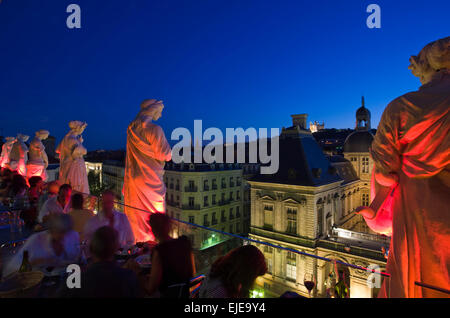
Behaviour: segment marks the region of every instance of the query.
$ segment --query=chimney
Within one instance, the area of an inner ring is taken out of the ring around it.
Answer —
[[[293,124],[293,126],[298,126],[302,129],[308,130],[307,129],[307,118],[308,114],[299,114],[295,115],[291,115]]]

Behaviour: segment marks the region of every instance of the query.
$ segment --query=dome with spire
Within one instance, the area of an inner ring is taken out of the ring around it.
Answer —
[[[370,131],[370,112],[365,106],[364,95],[362,98],[362,104],[360,108],[356,112],[356,124],[355,131],[350,134],[346,139],[344,143],[343,152],[369,152],[369,148],[374,138],[374,137]]]

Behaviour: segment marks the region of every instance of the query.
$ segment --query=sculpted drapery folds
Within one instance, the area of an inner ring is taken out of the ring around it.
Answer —
[[[7,167],[9,163],[10,159],[10,153],[13,145],[16,140],[16,138],[14,137],[6,137],[5,140],[6,141],[2,146],[2,150],[0,158],[0,167],[3,168]]]
[[[49,132],[45,130],[40,130],[35,133],[35,138],[31,142],[29,146],[29,159],[27,163],[27,178],[30,178],[34,176],[40,176],[45,182],[48,177],[46,171],[48,164],[48,159],[47,155],[45,151],[45,147],[41,141],[48,138]]]
[[[24,177],[27,175],[26,168],[26,164],[28,160],[28,153],[29,149],[25,143],[29,138],[29,136],[21,134],[18,134],[14,143],[12,144],[11,151],[9,155],[9,161],[8,168],[16,172]]]
[[[72,186],[73,190],[88,194],[89,194],[89,187],[85,163],[83,157],[87,152],[86,148],[82,145],[83,141],[82,134],[87,125],[87,123],[79,121],[72,121],[69,123],[70,131],[63,139],[56,149],[56,153],[59,154],[60,160],[60,169],[59,180],[61,184],[66,183]]]
[[[167,141],[162,128],[153,122],[160,118],[164,107],[163,103],[154,99],[149,99],[142,102],[140,111],[136,117],[129,125],[127,131],[127,145],[125,175],[123,191],[125,203],[125,212],[132,226],[136,241],[153,241],[154,237],[148,222],[150,213],[160,212],[165,214],[165,197],[166,189],[163,180],[164,168],[165,162],[171,160],[171,149]]]
[[[418,55],[411,57],[411,71],[420,79],[423,84],[418,91],[408,93],[392,101],[384,111],[371,148],[371,155],[375,164],[373,175],[373,204],[377,201],[384,202],[379,209],[362,209],[366,222],[374,231],[391,235],[391,243],[386,271],[391,274],[391,278],[385,281],[379,296],[402,297],[449,297],[446,294],[416,286],[415,281],[450,290],[450,218],[448,202],[450,191],[450,141],[449,137],[450,121],[450,37],[428,44]]]

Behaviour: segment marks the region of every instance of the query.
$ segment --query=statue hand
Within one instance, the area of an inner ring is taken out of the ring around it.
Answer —
[[[365,219],[372,219],[376,216],[376,212],[372,209],[369,207],[362,206],[357,208],[356,209],[355,213],[358,214],[362,215]]]

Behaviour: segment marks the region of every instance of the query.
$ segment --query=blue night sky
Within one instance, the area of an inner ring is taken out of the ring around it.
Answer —
[[[421,85],[408,69],[410,55],[417,54],[424,45],[434,40],[450,35],[450,1],[362,0],[328,1],[223,0],[155,1],[133,0],[120,1],[76,0],[65,1],[3,0],[0,4],[0,99],[1,115],[0,134],[11,135],[22,132],[32,136],[37,129],[47,129],[59,140],[68,130],[68,120],[81,120],[89,122],[83,137],[88,150],[124,148],[126,140],[126,127],[138,112],[140,102],[145,98],[163,99],[166,106],[162,118],[157,122],[164,128],[168,140],[174,127],[185,127],[193,131],[193,119],[202,119],[204,129],[208,127],[275,127],[290,126],[290,114],[309,113],[309,120],[324,120],[327,128],[354,128],[354,112],[360,105],[361,94],[366,96],[366,106],[372,111],[372,126],[376,127],[384,108],[390,100]],[[66,8],[71,2],[81,5],[82,29],[67,29],[66,24]],[[375,2],[381,6],[381,29],[367,29],[366,24],[366,6]]]

